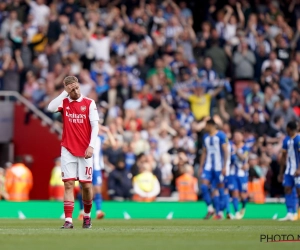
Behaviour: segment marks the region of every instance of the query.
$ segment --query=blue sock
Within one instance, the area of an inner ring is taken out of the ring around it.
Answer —
[[[214,196],[213,199],[213,205],[215,209],[216,214],[218,214],[220,210],[220,201],[219,203],[220,197],[218,196]]]
[[[235,213],[236,212],[238,211],[238,202],[239,204],[238,198],[234,197],[233,197],[232,201]]]
[[[225,207],[225,197],[224,188],[219,188],[220,202],[219,200],[220,206],[220,211],[224,211]]]
[[[294,209],[294,201],[293,192],[289,194],[286,194],[285,197],[285,203],[287,208],[287,212],[289,213],[293,213]]]
[[[226,213],[229,214],[230,212],[230,195],[229,194],[225,194],[225,203]]]
[[[82,200],[82,196],[81,189],[78,195],[78,198],[80,209],[81,210],[85,209],[84,208]]]
[[[94,197],[95,207],[96,205],[96,211],[101,211],[102,200],[102,196],[101,193],[96,193]]]
[[[242,199],[242,208],[245,208],[248,201],[248,198],[244,199]]]
[[[208,187],[207,185],[202,184],[201,187],[202,195],[203,199],[207,205],[207,206],[211,205],[211,198]]]
[[[300,200],[298,200],[298,197],[296,188],[293,188],[293,192],[292,190],[294,204],[293,209],[293,213],[296,213],[297,211],[297,206],[299,201],[300,204]]]

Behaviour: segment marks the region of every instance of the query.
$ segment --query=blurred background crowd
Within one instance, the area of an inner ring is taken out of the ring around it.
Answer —
[[[36,0],[8,0],[0,2],[0,90],[11,90],[19,92],[47,115],[57,121],[57,126],[62,126],[60,115],[47,113],[47,104],[63,90],[62,81],[67,75],[76,75],[80,81],[82,94],[96,101],[102,124],[108,127],[115,140],[114,145],[104,144],[104,160],[108,194],[112,197],[132,198],[132,178],[144,171],[153,172],[159,182],[160,196],[171,196],[182,174],[197,176],[202,145],[203,130],[209,117],[213,117],[230,139],[234,131],[242,129],[246,144],[251,148],[249,180],[263,179],[266,196],[279,197],[283,194],[282,186],[277,180],[279,169],[278,159],[287,121],[299,120],[300,110],[299,74],[300,66],[300,0],[254,0],[202,1],[200,11],[198,1],[152,0],[77,0],[54,1]],[[194,22],[199,20],[198,14],[202,12],[200,24]]]

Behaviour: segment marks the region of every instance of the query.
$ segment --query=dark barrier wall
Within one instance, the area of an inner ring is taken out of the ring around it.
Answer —
[[[53,169],[54,164],[53,160],[60,155],[60,139],[56,133],[51,133],[49,127],[43,125],[41,120],[33,115],[28,115],[25,107],[20,104],[15,104],[14,133],[13,141],[15,146],[15,155],[32,155],[33,161],[30,167],[33,174],[34,184],[30,195],[31,199],[48,199],[48,188],[50,177],[52,167]]]

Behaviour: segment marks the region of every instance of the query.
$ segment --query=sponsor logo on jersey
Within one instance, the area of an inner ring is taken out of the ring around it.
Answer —
[[[66,112],[66,116],[67,116],[70,123],[72,123],[83,124],[85,119],[86,119],[86,115],[85,114],[81,114],[71,113]]]
[[[70,109],[69,106],[65,109],[69,110]]]
[[[86,115],[85,114],[81,114],[71,113],[66,112],[66,116],[70,118],[81,119],[86,119]]]
[[[86,109],[86,106],[81,106],[80,108],[83,113]]]

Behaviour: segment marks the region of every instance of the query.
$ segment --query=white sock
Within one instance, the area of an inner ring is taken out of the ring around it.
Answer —
[[[208,208],[208,212],[213,212],[214,210],[212,205],[209,205]]]
[[[86,217],[90,217],[91,215],[91,213],[85,213],[84,211],[83,216]]]
[[[65,221],[72,223],[72,218],[65,218]]]

